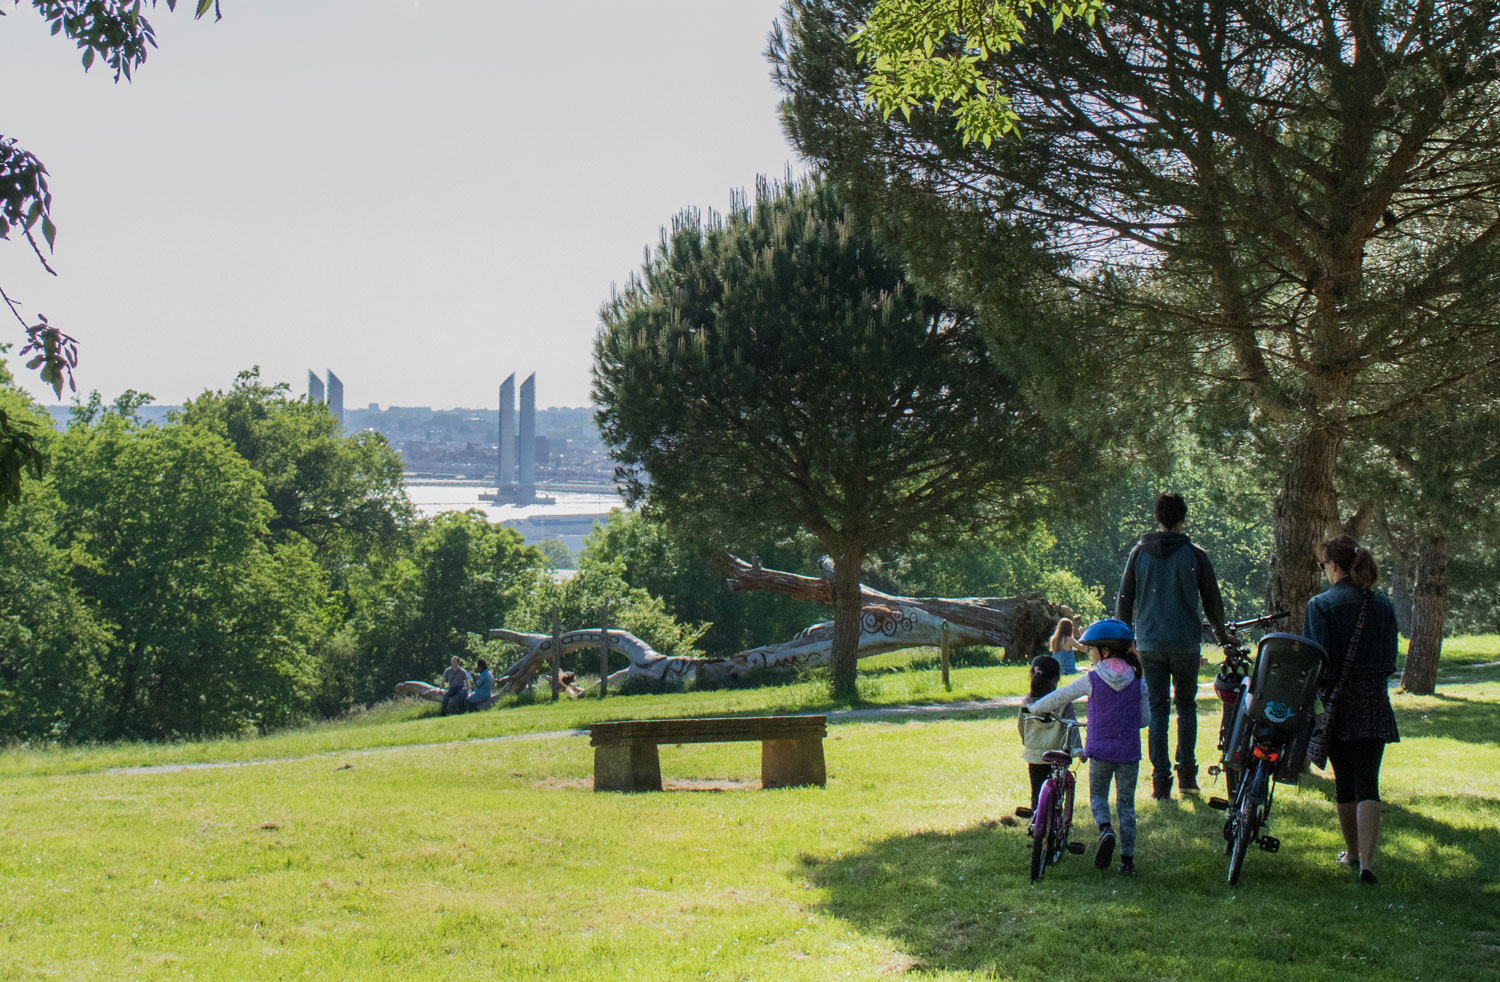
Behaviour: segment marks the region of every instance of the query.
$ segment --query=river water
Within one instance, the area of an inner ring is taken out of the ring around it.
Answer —
[[[571,550],[578,551],[593,521],[602,521],[611,511],[625,507],[622,498],[613,494],[567,492],[538,492],[543,496],[554,499],[554,503],[519,505],[480,501],[480,493],[494,490],[483,486],[452,483],[413,483],[406,486],[408,497],[420,516],[429,517],[443,512],[475,509],[483,512],[491,523],[508,525],[515,528],[530,542],[545,538],[560,538]]]

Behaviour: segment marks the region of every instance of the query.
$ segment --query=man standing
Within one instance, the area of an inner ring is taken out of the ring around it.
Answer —
[[[1180,494],[1162,494],[1156,499],[1155,510],[1159,531],[1145,533],[1131,552],[1123,576],[1115,616],[1133,628],[1143,664],[1150,705],[1148,753],[1153,769],[1153,799],[1170,798],[1172,778],[1168,755],[1168,731],[1169,703],[1177,709],[1176,771],[1181,795],[1198,795],[1195,748],[1197,735],[1196,700],[1202,635],[1199,606],[1221,641],[1225,638],[1223,604],[1213,567],[1206,553],[1182,533],[1187,508]]]

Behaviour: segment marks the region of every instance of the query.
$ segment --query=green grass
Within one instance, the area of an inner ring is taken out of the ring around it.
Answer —
[[[1230,979],[1491,980],[1499,968],[1500,680],[1441,687],[1437,697],[1395,697],[1403,738],[1385,758],[1386,822],[1378,888],[1359,888],[1331,859],[1340,846],[1328,783],[1317,777],[1278,792],[1274,829],[1284,843],[1280,854],[1251,853],[1240,886],[1227,888],[1218,814],[1197,801],[1139,802],[1138,878],[1097,872],[1087,857],[1067,857],[1039,886],[1028,883],[1025,831],[1002,821],[1025,796],[1026,779],[1011,715],[837,723],[826,745],[830,781],[825,789],[747,790],[759,764],[755,744],[662,748],[665,779],[730,788],[633,795],[591,793],[591,750],[581,736],[469,744],[463,738],[556,731],[594,718],[820,708],[815,685],[522,706],[460,718],[415,717],[408,708],[254,741],[8,751],[0,795],[0,979],[714,979]],[[874,702],[946,697],[932,670],[876,677],[863,693]],[[1013,668],[955,669],[954,697],[1013,694],[1025,676]],[[118,765],[300,757],[256,766],[160,773],[108,773]],[[1218,706],[1202,701],[1199,755],[1210,760]],[[1454,656],[1479,664],[1498,639],[1461,641]],[[1092,828],[1080,807],[1079,835]]]
[[[829,701],[826,681],[818,679],[779,686],[581,699],[557,702],[505,699],[495,710],[459,717],[439,718],[436,703],[402,699],[341,720],[255,737],[172,743],[120,743],[96,746],[58,745],[8,747],[0,751],[0,779],[19,775],[40,776],[108,770],[113,768],[293,758],[371,748],[392,747],[572,729],[603,719],[793,712],[821,712],[848,707]],[[944,690],[936,666],[912,671],[894,671],[912,659],[924,666],[936,657],[928,648],[886,657],[859,681],[861,703],[874,706],[989,698],[1025,693],[1028,682],[1025,666],[953,668],[951,672],[952,691]]]

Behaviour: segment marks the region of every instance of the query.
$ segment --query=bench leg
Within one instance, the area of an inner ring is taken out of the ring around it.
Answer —
[[[806,739],[769,739],[762,741],[762,788],[773,788],[812,785],[826,786],[826,774],[822,738]]]
[[[612,746],[595,747],[594,791],[658,791],[662,790],[657,744],[635,742]]]

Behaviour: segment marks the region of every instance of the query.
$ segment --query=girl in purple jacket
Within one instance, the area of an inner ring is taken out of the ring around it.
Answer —
[[[1075,700],[1088,696],[1084,755],[1090,762],[1090,809],[1100,830],[1095,860],[1096,868],[1108,868],[1118,839],[1121,851],[1120,875],[1133,875],[1136,826],[1134,799],[1141,755],[1139,730],[1150,723],[1150,709],[1140,660],[1133,648],[1133,630],[1122,621],[1110,618],[1092,624],[1079,639],[1088,651],[1093,667],[1086,675],[1038,700],[1030,707],[1033,714],[1056,713]],[[1118,836],[1111,822],[1109,795],[1111,779],[1115,785],[1119,829]]]

